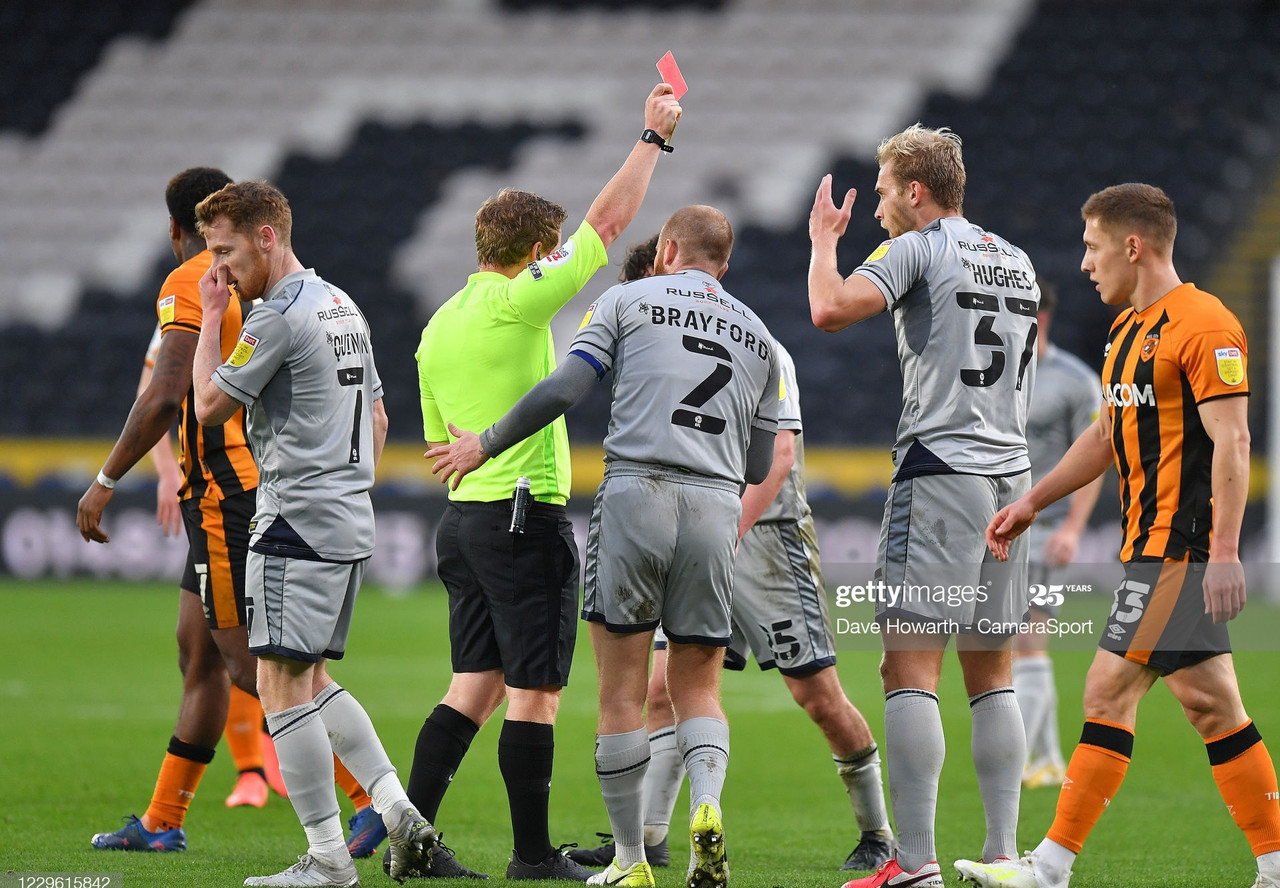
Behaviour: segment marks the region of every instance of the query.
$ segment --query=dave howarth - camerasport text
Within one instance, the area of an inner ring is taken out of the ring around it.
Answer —
[[[1078,621],[1066,621],[1051,617],[1046,621],[996,621],[985,618],[979,620],[970,627],[952,619],[926,621],[912,618],[889,617],[882,623],[876,620],[856,621],[838,616],[833,623],[837,635],[879,635],[886,632],[897,635],[954,634],[965,632],[1006,637],[1021,633],[1029,633],[1034,635],[1059,637],[1092,636],[1094,632],[1092,620]]]
[[[856,604],[869,602],[893,608],[913,604],[943,604],[950,607],[971,603],[983,603],[989,599],[989,584],[966,585],[888,584],[880,579],[865,584],[849,585],[844,583],[836,588],[835,606],[843,608]]]

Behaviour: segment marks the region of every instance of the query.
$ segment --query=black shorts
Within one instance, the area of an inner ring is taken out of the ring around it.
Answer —
[[[207,498],[189,498],[180,504],[189,543],[188,557],[180,588],[200,596],[209,629],[231,628],[246,624],[245,566],[249,543],[249,527],[256,510],[256,489],[230,495],[220,501]]]
[[[1215,624],[1205,609],[1203,587],[1205,564],[1154,560],[1125,563],[1125,579],[1115,593],[1115,599],[1098,647],[1155,670],[1164,675],[1231,651],[1227,624]]]
[[[502,668],[506,685],[520,689],[567,685],[576,638],[578,595],[580,585],[578,549],[564,507],[534,502],[529,507],[524,534],[510,532],[511,502],[449,502],[437,533],[438,573],[448,592],[450,613],[449,624],[453,672],[466,673]]]

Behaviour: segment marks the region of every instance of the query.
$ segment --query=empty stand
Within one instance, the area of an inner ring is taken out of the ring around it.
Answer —
[[[44,128],[0,135],[0,343],[7,433],[113,434],[121,426],[151,324],[156,287],[171,264],[164,237],[163,184],[177,170],[200,162],[278,181],[295,205],[298,256],[359,300],[373,327],[395,437],[420,437],[412,359],[421,325],[474,267],[472,216],[482,200],[506,184],[538,191],[565,205],[573,227],[641,129],[640,101],[661,52],[674,48],[692,88],[671,157],[662,159],[645,207],[587,293],[562,313],[555,335],[563,352],[585,306],[615,276],[624,245],[647,236],[678,205],[707,201],[728,211],[739,235],[725,286],[752,304],[796,357],[811,442],[884,444],[892,440],[900,387],[890,319],[884,315],[833,336],[813,329],[807,308],[808,210],[819,176],[833,170],[837,192],[860,190],[840,264],[847,274],[884,236],[874,219],[875,145],[913,119],[953,128],[963,136],[970,175],[966,216],[1018,242],[1063,292],[1055,338],[1096,365],[1108,315],[1079,272],[1080,204],[1096,188],[1134,178],[1169,189],[1181,211],[1178,263],[1187,279],[1204,279],[1270,174],[1280,127],[1280,17],[1271,3],[1027,0],[814,1],[796,5],[765,0],[607,3],[584,0],[443,0],[426,10],[416,1],[203,0],[191,4],[149,2],[148,30],[100,23],[111,14],[98,8],[47,20],[49,35],[82,28],[97,43],[96,64],[44,103]],[[569,415],[572,435],[599,440],[604,430],[607,384]],[[11,47],[14,66],[48,51],[47,35]],[[0,6],[0,25],[24,28],[34,4]]]

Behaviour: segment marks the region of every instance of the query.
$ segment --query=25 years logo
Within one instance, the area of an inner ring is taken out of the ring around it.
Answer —
[[[1030,603],[1039,607],[1054,607],[1061,606],[1065,600],[1063,592],[1065,587],[1061,584],[1032,584],[1030,587],[1031,599]]]

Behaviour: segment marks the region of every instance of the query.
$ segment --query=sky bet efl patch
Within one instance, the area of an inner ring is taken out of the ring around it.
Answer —
[[[246,364],[252,356],[259,340],[246,331],[242,331],[240,338],[226,363],[233,367],[240,367]]]
[[[863,264],[871,263],[885,256],[894,242],[890,239],[883,242],[867,257]]]
[[[1217,372],[1222,381],[1228,385],[1237,385],[1244,381],[1244,370],[1242,353],[1239,348],[1229,347],[1215,349]]]
[[[590,322],[597,304],[594,301],[587,309],[578,329],[581,330]]]
[[[169,295],[162,298],[158,305],[160,323],[162,327],[173,323],[175,315],[175,311],[176,295]]]

